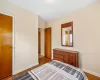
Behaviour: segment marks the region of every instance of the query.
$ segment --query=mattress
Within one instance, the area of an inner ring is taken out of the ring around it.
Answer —
[[[12,80],[88,80],[86,76],[82,70],[73,66],[69,65],[70,64],[65,64],[65,63],[58,61],[54,60],[50,62],[43,65],[28,72],[23,75],[18,77]]]

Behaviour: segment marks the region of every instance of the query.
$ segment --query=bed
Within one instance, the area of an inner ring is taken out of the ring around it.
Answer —
[[[55,60],[52,61],[47,63],[39,67],[27,72],[20,76],[15,78],[15,79],[12,80],[88,80],[84,73],[81,69],[75,67],[69,64],[68,64]]]
[[[53,49],[53,59],[55,60],[51,60],[53,61],[47,63],[43,65],[28,72],[27,72],[24,74],[18,77],[17,77],[14,79],[12,80],[88,80],[86,76],[82,70],[80,68],[79,70],[78,57],[78,53],[80,52],[74,51],[61,49],[55,48],[57,49]]]

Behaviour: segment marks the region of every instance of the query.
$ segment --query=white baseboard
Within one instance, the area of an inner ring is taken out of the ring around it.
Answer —
[[[83,71],[89,73],[98,77],[100,77],[100,74],[92,71],[86,69],[82,69]]]
[[[35,66],[39,64],[40,63],[36,63],[32,65],[27,67],[28,68],[24,68],[14,71],[13,74],[14,75],[23,71],[30,68]]]

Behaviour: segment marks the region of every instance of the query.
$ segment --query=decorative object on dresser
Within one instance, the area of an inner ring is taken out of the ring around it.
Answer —
[[[67,50],[61,49],[56,49],[58,48],[54,49],[53,50],[53,59],[56,60],[69,64],[76,67],[79,67],[78,60],[78,52],[76,51]]]

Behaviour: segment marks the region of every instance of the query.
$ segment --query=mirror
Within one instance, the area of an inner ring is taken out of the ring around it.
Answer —
[[[62,24],[61,27],[61,45],[64,46],[73,47],[73,22],[67,22],[69,23]]]

